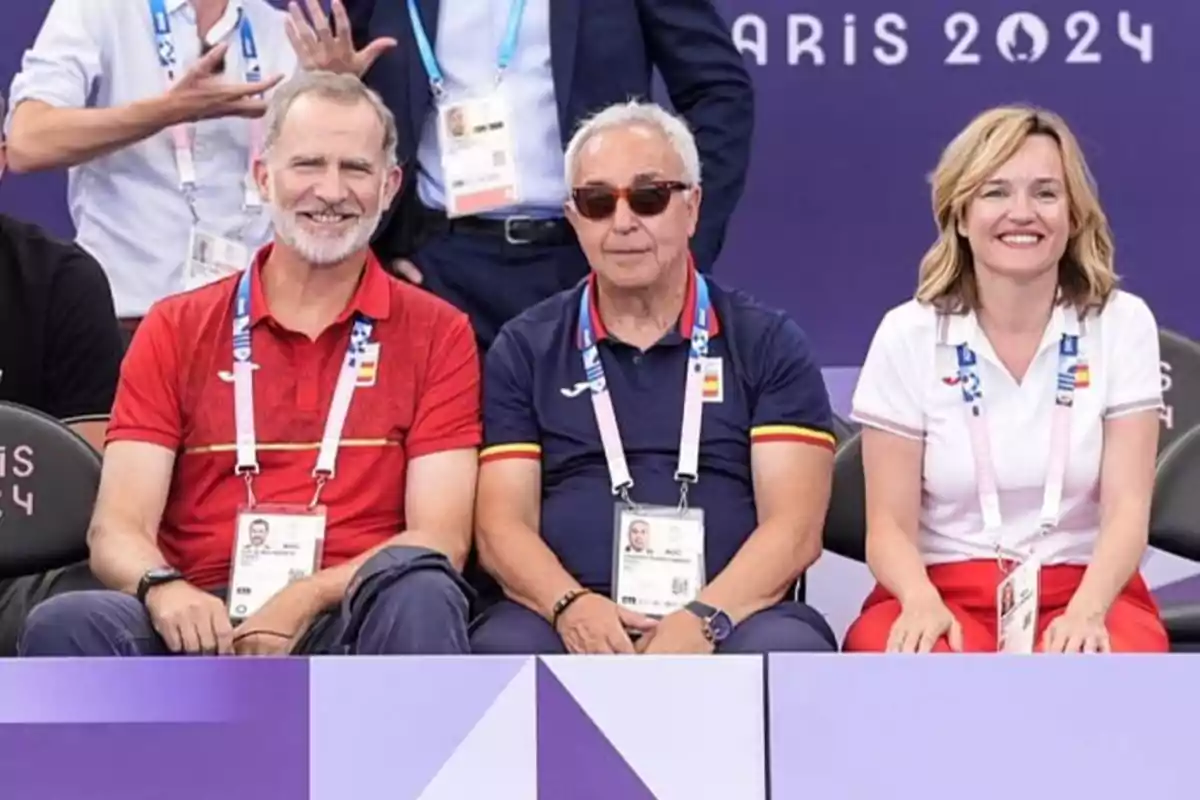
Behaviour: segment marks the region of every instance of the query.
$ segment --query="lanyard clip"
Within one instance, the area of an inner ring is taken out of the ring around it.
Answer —
[[[617,493],[626,506],[631,509],[636,509],[636,504],[632,500],[629,493],[629,490],[633,483],[628,483],[617,488]]]
[[[245,482],[247,494],[247,503],[249,508],[254,508],[257,504],[257,500],[253,490],[253,477],[258,471],[256,467],[253,471],[248,470],[241,473]]]
[[[316,477],[316,483],[313,495],[308,508],[311,510],[317,507],[321,493],[325,485],[332,474],[324,471],[314,470],[314,477]]]

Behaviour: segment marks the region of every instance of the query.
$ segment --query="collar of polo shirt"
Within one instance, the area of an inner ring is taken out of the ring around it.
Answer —
[[[971,310],[965,313],[945,315],[939,318],[938,341],[951,345],[965,344],[977,352],[984,348],[990,348],[990,344],[982,333],[976,310]],[[1076,314],[1074,309],[1056,302],[1038,348],[1038,354],[1049,344],[1057,343],[1066,330],[1066,313]]]
[[[347,305],[334,321],[335,325],[345,323],[357,312],[375,321],[389,318],[392,307],[392,295],[388,287],[388,278],[382,266],[372,251],[368,250],[363,272],[357,288]],[[252,327],[258,325],[263,319],[272,317],[263,288],[261,272],[273,249],[273,243],[268,243],[257,252],[251,267],[251,312],[250,323]]]
[[[683,340],[690,340],[693,330],[697,272],[690,254],[684,301],[676,331]],[[599,310],[598,301],[599,288],[596,275],[593,271],[588,277],[590,317],[595,341],[600,342],[610,337]],[[710,290],[710,337],[718,335],[720,330],[720,320],[717,311],[711,304],[712,293]],[[583,350],[582,338],[577,337],[576,346]]]

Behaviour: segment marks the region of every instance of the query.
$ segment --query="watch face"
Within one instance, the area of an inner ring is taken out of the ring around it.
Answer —
[[[728,615],[723,612],[719,612],[711,618],[709,625],[715,641],[720,642],[727,638],[732,632],[732,623]]]
[[[148,583],[152,583],[175,579],[179,574],[176,570],[168,568],[160,568],[149,571],[146,576]]]

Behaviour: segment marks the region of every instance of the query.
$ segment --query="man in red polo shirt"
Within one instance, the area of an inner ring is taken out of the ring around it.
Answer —
[[[442,301],[386,274],[368,249],[369,238],[400,183],[394,119],[377,98],[354,77],[309,72],[272,96],[256,178],[273,214],[276,236],[244,273],[158,303],[140,326],[124,363],[111,424],[100,491],[89,537],[92,570],[111,590],[64,595],[45,602],[29,616],[19,649],[22,655],[93,655],[347,653],[465,653],[468,590],[459,573],[469,548],[479,438],[479,368],[474,338],[466,317]]]

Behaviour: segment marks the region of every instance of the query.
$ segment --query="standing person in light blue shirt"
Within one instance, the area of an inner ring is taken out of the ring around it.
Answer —
[[[285,33],[286,15],[263,0],[55,0],[34,44],[26,53],[11,90],[11,110],[5,125],[9,135],[9,165],[16,172],[69,168],[68,200],[79,244],[102,264],[111,284],[117,313],[128,335],[155,301],[244,267],[250,253],[270,238],[270,221],[248,175],[265,94],[296,67],[296,57]]]

